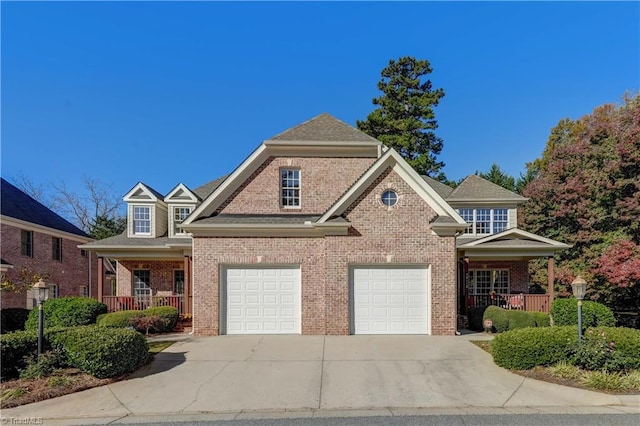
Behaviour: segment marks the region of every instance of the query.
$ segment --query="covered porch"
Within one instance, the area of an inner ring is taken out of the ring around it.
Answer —
[[[554,297],[554,253],[570,247],[569,245],[513,228],[500,233],[480,238],[457,238],[458,269],[457,282],[458,288],[458,314],[465,316],[471,307],[493,305],[511,309],[549,313]],[[528,265],[530,260],[545,258],[547,262],[547,286],[548,290],[546,294],[529,294],[529,280]]]

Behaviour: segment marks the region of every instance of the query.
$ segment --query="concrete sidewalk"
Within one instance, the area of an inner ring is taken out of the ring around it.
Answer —
[[[551,384],[521,377],[495,366],[490,356],[468,340],[487,337],[480,334],[461,336],[252,336],[188,337],[157,355],[153,363],[137,372],[128,380],[70,395],[3,411],[2,418],[42,417],[49,423],[74,424],[128,423],[144,421],[159,422],[179,418],[185,420],[226,420],[247,417],[299,417],[371,414],[375,415],[489,413],[570,413],[577,409],[581,413],[640,413],[640,395],[616,396]]]

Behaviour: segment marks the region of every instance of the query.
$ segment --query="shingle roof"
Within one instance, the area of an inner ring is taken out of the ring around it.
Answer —
[[[454,189],[449,186],[438,181],[430,177],[425,175],[420,175],[442,198],[446,199],[451,193]]]
[[[86,233],[71,223],[37,201],[1,177],[1,183],[0,192],[1,196],[0,203],[0,208],[1,214],[16,219],[84,237],[89,237]]]
[[[281,133],[269,139],[271,140],[288,141],[346,141],[375,142],[380,143],[378,140],[326,113],[323,113],[311,119]]]
[[[205,199],[219,187],[229,175],[225,175],[207,183],[191,191],[196,194],[201,200]]]
[[[303,224],[308,221],[315,222],[322,216],[318,215],[279,214],[273,215],[255,215],[233,214],[220,214],[215,216],[204,218],[193,223],[204,224]]]
[[[522,202],[528,199],[521,196],[500,186],[493,183],[476,175],[470,175],[452,191],[446,199],[448,201],[489,201],[493,200],[500,201],[507,201]]]
[[[82,245],[88,248],[95,246],[116,246],[139,247],[162,247],[168,245],[174,245],[191,244],[192,240],[188,237],[184,238],[172,238],[164,236],[165,237],[151,238],[129,238],[127,235],[127,230],[121,234]]]

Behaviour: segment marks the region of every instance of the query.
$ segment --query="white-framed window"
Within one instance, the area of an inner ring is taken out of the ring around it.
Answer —
[[[483,295],[487,295],[493,292],[500,294],[505,294],[509,292],[510,283],[509,274],[509,270],[503,269],[469,269],[469,295],[474,296]]]
[[[180,294],[180,295],[184,294],[184,285],[185,277],[184,270],[174,270],[174,288],[173,293],[176,294]]]
[[[507,229],[509,220],[508,219],[509,214],[507,208],[460,208],[457,213],[469,224],[464,234],[473,235],[487,235],[499,233]]]
[[[80,286],[80,290],[79,292],[81,297],[89,297],[88,286]]]
[[[48,284],[47,286],[49,289],[48,299],[58,298],[59,296],[59,288],[57,284]]]
[[[151,296],[150,277],[150,270],[133,270],[133,284],[134,296]]]
[[[139,235],[151,235],[151,206],[133,206],[133,228],[134,234]]]
[[[191,207],[179,206],[175,206],[173,209],[173,229],[174,235],[182,235],[186,233],[182,229],[177,226],[182,224],[184,220],[188,217],[191,212]]]
[[[280,174],[281,205],[283,208],[300,208],[300,169],[281,169]]]
[[[392,207],[397,203],[398,199],[398,194],[393,190],[386,190],[381,196],[381,200],[385,206],[390,207]]]

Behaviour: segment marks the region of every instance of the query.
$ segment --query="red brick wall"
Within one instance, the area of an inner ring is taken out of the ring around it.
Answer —
[[[376,159],[372,158],[303,158],[299,157],[279,158],[270,157],[265,162],[229,199],[219,210],[221,213],[238,214],[319,214],[323,213],[361,176]],[[280,168],[298,168],[302,171],[300,175],[301,185],[301,207],[293,209],[289,208],[285,209],[280,206]]]
[[[136,260],[118,261],[117,272],[117,280],[116,284],[118,296],[129,296],[133,295],[133,271],[137,269],[150,270],[150,286],[152,290],[152,295],[168,296],[173,294],[174,285],[173,281],[174,275],[174,270],[180,270],[184,269],[184,264],[183,260],[164,260],[160,261]]]
[[[510,284],[509,292],[519,292],[528,293],[529,285],[528,260],[517,260],[515,261],[469,261],[469,269],[505,269],[509,270]]]
[[[33,258],[21,255],[21,228],[2,223],[0,229],[2,258],[14,266],[6,272],[7,276],[14,281],[18,280],[20,269],[24,267],[35,273],[46,274],[50,276],[45,282],[58,285],[59,296],[81,296],[81,286],[89,285],[89,264],[91,260],[91,289],[94,297],[97,293],[97,259],[95,255],[87,252],[87,257],[81,256],[81,251],[77,246],[83,242],[62,238],[62,261],[52,260],[52,235],[40,232],[33,231]],[[16,307],[26,307],[26,292],[15,293],[3,290],[1,296],[1,308]]]
[[[227,264],[301,264],[302,298],[302,334],[349,334],[349,266],[356,264],[421,264],[431,267],[432,284],[431,311],[432,334],[454,334],[456,327],[455,238],[439,238],[430,231],[428,224],[434,216],[433,210],[394,172],[387,170],[370,188],[358,198],[345,214],[354,227],[349,236],[329,236],[322,238],[195,238],[193,251],[194,267],[194,296],[195,300],[194,325],[197,335],[218,335],[220,266]],[[381,203],[380,196],[388,187],[396,190],[400,196],[397,206],[388,208]]]

